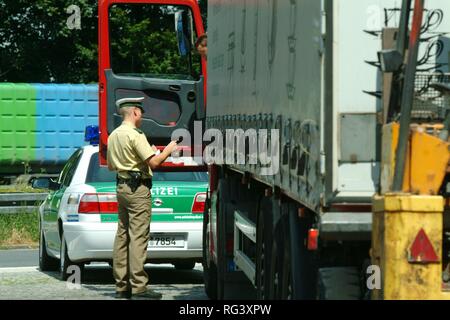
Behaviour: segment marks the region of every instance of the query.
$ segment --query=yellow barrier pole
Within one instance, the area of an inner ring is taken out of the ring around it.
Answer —
[[[450,292],[442,292],[442,246],[444,199],[440,196],[424,196],[405,194],[388,194],[381,196],[374,196],[373,201],[372,263],[379,266],[381,270],[381,289],[372,291],[372,299],[400,300],[435,299],[450,299]]]

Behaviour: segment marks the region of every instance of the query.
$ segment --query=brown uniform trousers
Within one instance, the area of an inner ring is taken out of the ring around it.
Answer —
[[[144,292],[149,279],[144,267],[145,262],[147,258],[147,251],[150,235],[151,203],[151,195],[150,190],[147,186],[141,185],[133,193],[128,185],[124,184],[118,184],[117,191],[119,222],[114,244],[113,263],[113,271],[116,282],[116,291],[121,292],[131,290],[132,294],[136,294]]]

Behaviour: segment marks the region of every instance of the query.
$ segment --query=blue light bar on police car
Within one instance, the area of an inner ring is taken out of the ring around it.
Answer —
[[[90,143],[92,145],[98,145],[99,143],[99,127],[96,125],[90,125],[85,128],[85,141]]]

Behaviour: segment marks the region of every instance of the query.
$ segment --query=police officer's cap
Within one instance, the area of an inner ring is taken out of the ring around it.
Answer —
[[[136,98],[124,98],[116,101],[116,105],[118,109],[125,107],[136,107],[140,108],[143,113],[145,112],[143,108],[142,102],[146,99],[143,97],[138,97]]]

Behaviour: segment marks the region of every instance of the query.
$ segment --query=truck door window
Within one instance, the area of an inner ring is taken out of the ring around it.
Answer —
[[[193,55],[181,56],[179,48],[175,26],[175,13],[184,10],[192,16],[188,7],[163,5],[141,4],[113,4],[109,10],[110,46],[111,67],[114,73],[119,75],[140,76],[151,78],[196,80],[200,73],[200,57],[191,50]],[[191,33],[195,35],[194,26]]]

